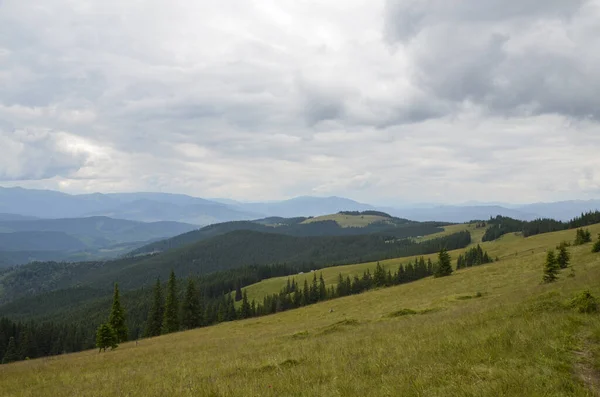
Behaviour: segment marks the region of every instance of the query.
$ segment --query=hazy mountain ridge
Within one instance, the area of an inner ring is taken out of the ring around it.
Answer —
[[[149,223],[101,217],[83,218],[43,219],[25,220],[10,220],[0,221],[0,266],[10,266],[36,260],[40,261],[49,260],[79,260],[117,257],[148,243],[181,234],[199,228],[195,225],[168,221]]]
[[[108,216],[114,218],[142,221],[174,221],[205,225],[230,221],[249,220],[270,217],[282,217],[286,218],[316,216],[336,213],[340,211],[354,211],[377,210],[389,213],[394,216],[420,221],[465,222],[475,219],[487,219],[499,215],[525,220],[532,220],[538,218],[553,218],[559,220],[568,220],[586,211],[600,209],[600,200],[577,200],[548,203],[515,204],[495,203],[480,204],[472,202],[463,205],[407,204],[399,201],[397,205],[380,206],[363,203],[340,197],[319,197],[303,196],[281,201],[259,202],[244,202],[222,198],[210,200],[181,194],[157,193],[151,192],[71,195],[55,191],[0,187],[0,220],[17,216],[44,218],[73,218],[93,216]]]

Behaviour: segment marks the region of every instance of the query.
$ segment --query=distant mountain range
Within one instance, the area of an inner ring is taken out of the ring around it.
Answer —
[[[227,199],[205,199],[178,194],[158,193],[143,193],[93,194],[71,195],[55,191],[0,187],[0,220],[9,220],[21,217],[32,218],[75,218],[100,216],[144,222],[167,221],[183,222],[201,226],[229,221],[250,220],[273,216],[286,217],[317,216],[335,213],[341,211],[354,211],[377,210],[386,212],[394,216],[419,221],[464,222],[476,219],[487,219],[492,216],[501,215],[523,220],[547,217],[559,220],[568,220],[586,211],[600,209],[600,200],[570,201],[516,205],[498,203],[490,204],[449,205],[437,206],[433,205],[395,206],[384,207],[367,204],[340,197],[314,197],[304,196],[281,201],[265,202],[243,202]]]
[[[198,228],[196,225],[167,221],[149,223],[101,217],[51,219],[33,219],[17,216],[6,216],[0,213],[0,266],[8,266],[32,261],[59,260],[84,260],[116,257],[154,241],[185,233]]]

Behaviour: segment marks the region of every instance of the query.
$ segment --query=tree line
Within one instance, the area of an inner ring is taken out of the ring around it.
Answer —
[[[557,248],[558,253],[553,249],[547,251],[546,259],[544,265],[543,275],[542,279],[544,283],[550,283],[557,280],[561,269],[565,269],[569,267],[571,255],[567,248],[572,244],[566,241],[560,244]],[[587,229],[580,228],[576,230],[574,242],[573,243],[574,246],[584,245],[592,242],[591,232]],[[600,252],[600,233],[598,239],[592,246],[592,253],[596,253]]]
[[[568,222],[564,222],[546,218],[544,219],[538,219],[531,221],[523,221],[498,215],[494,218],[490,218],[488,222],[489,226],[482,239],[483,242],[495,240],[507,233],[522,233],[524,237],[557,231],[583,227],[598,223],[600,223],[600,211],[592,211],[584,213]]]
[[[46,345],[46,338],[50,337],[54,346],[36,351],[26,355],[20,354],[18,359],[33,358],[93,348],[100,338],[107,347],[113,347],[108,341],[115,340],[117,344],[122,341],[214,324],[221,322],[273,313],[284,308],[298,307],[298,303],[290,305],[288,301],[271,296],[260,302],[250,302],[241,292],[241,288],[267,278],[290,275],[319,269],[319,265],[308,263],[301,265],[280,264],[270,265],[254,265],[201,276],[190,276],[184,286],[175,279],[173,271],[166,286],[157,279],[151,291],[144,288],[128,292],[125,297],[130,311],[125,316],[125,310],[117,316],[125,326],[119,338],[114,337],[115,322],[109,318],[98,327],[98,314],[104,312],[104,298],[92,301],[89,305],[78,312],[70,311],[60,315],[60,320],[71,325],[43,323],[27,325],[6,320],[18,328],[18,332],[3,332],[0,336],[0,359],[4,356],[10,337],[14,338],[13,344],[21,351],[22,339],[19,331],[26,327],[32,330],[50,327],[58,330],[33,335],[30,339],[35,344]],[[397,252],[406,254],[417,253],[427,254],[438,251],[442,245],[452,249],[463,248],[471,242],[471,236],[467,231],[451,235],[418,243],[411,241],[399,241],[394,244]],[[406,275],[399,278],[402,282],[414,280],[431,274],[431,269],[426,273],[416,264],[406,264],[404,271]],[[303,288],[297,295],[297,299],[303,297],[305,304],[337,296],[329,290],[324,295],[306,295]],[[120,301],[118,286],[114,285],[111,314],[114,318],[115,301]],[[366,276],[363,288],[358,283],[350,287],[353,291],[369,289],[369,276]],[[62,304],[69,300],[68,289],[56,296]],[[170,321],[165,324],[165,313],[170,313]],[[242,302],[236,308],[235,300]]]
[[[460,254],[457,259],[457,264],[456,268],[461,269],[474,266],[477,266],[493,262],[493,259],[490,258],[487,252],[484,251],[478,243],[477,247],[474,247],[468,250],[464,254]]]

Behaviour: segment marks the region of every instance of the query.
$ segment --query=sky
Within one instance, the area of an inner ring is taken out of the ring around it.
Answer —
[[[311,0],[117,0],[0,0],[0,186],[56,189],[69,193],[155,191],[244,200],[278,200],[301,195],[342,196],[370,203],[491,201],[515,203],[600,198],[600,0]]]

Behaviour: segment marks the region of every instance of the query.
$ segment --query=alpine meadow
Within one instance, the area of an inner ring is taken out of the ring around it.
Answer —
[[[600,55],[600,0],[348,0],[238,0],[204,1],[0,0],[0,397],[590,397],[600,397]]]

